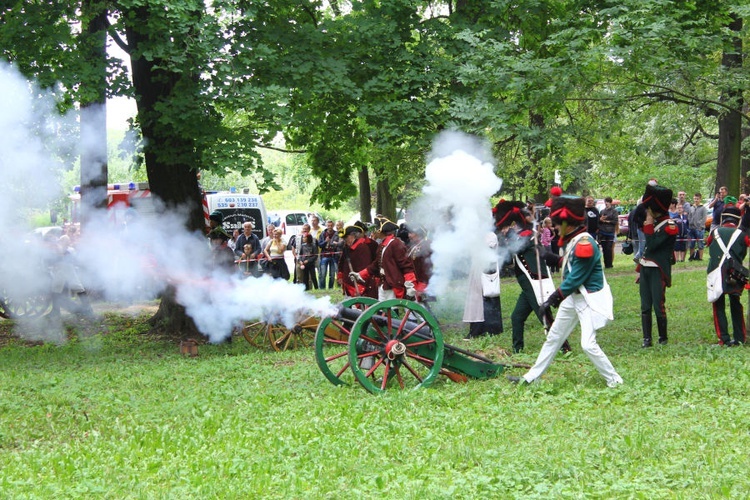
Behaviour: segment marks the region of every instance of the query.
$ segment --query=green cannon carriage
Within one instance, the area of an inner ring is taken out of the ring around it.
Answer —
[[[468,378],[485,379],[499,376],[504,366],[484,357],[445,343],[438,323],[433,315],[422,305],[414,301],[394,299],[380,302],[367,298],[351,298],[340,304],[338,315],[320,320],[314,339],[316,362],[328,380],[337,385],[346,384],[355,380],[371,393],[379,393],[391,388],[403,389],[430,386],[439,375],[443,375],[456,382],[465,382]]]

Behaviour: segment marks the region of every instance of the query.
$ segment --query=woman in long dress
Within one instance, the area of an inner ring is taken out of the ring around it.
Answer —
[[[481,276],[485,272],[495,272],[498,268],[498,262],[496,258],[490,262],[484,262],[480,259],[473,258],[471,264],[468,280],[468,287],[463,318],[463,322],[469,323],[469,331],[465,339],[473,339],[487,334],[496,335],[503,332],[502,318],[500,297],[484,297]],[[491,232],[485,236],[485,241],[488,247],[494,251],[498,245],[497,236]]]

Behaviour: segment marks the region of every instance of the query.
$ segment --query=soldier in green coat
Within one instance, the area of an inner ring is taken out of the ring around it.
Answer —
[[[746,340],[746,329],[743,306],[740,299],[744,288],[742,281],[734,278],[729,272],[729,267],[725,265],[722,275],[723,279],[721,296],[712,303],[714,325],[720,345],[733,346],[744,344]],[[737,227],[741,217],[740,210],[731,205],[724,208],[721,217],[721,226],[710,232],[707,242],[709,250],[709,257],[707,271],[709,273],[718,268],[720,262],[724,254],[720,241],[728,251],[728,256],[741,265],[747,255],[747,249],[750,244],[750,237]],[[728,333],[728,325],[725,307],[725,299],[728,295],[733,329],[733,340]],[[736,231],[740,232],[729,247],[730,242]]]
[[[671,268],[674,257],[674,246],[679,229],[676,223],[668,217],[668,211],[673,193],[671,189],[659,186],[654,183],[648,183],[642,202],[646,209],[646,219],[644,223],[645,249],[636,269],[640,272],[639,285],[641,304],[641,317],[643,333],[643,348],[652,347],[652,308],[656,317],[660,345],[667,344],[668,340],[665,300],[666,288],[671,286]]]
[[[550,272],[532,224],[528,219],[530,215],[523,202],[500,200],[493,210],[496,229],[502,247],[509,253],[515,264],[514,268],[517,281],[521,288],[521,292],[511,315],[513,352],[521,352],[524,348],[524,333],[526,320],[534,312],[546,330],[551,326],[554,318],[549,310],[545,312],[540,308],[541,304],[538,299],[538,295],[549,295],[555,290],[554,284],[549,280]],[[566,339],[562,347],[562,352],[568,352],[572,349]],[[538,291],[540,286],[544,286],[541,280],[546,280],[547,290]]]

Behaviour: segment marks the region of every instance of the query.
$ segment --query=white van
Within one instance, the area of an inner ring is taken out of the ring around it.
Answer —
[[[265,206],[261,196],[256,194],[225,192],[220,192],[216,193],[206,193],[206,199],[208,210],[207,216],[214,211],[220,211],[223,215],[223,228],[230,234],[237,228],[241,233],[244,222],[249,221],[253,223],[253,232],[260,239],[266,236],[267,219],[267,215]]]
[[[308,212],[300,210],[292,210],[290,211],[277,211],[269,213],[268,219],[270,224],[274,224],[277,228],[281,228],[286,239],[299,234],[303,225],[309,222],[308,215],[318,215],[321,227],[324,225],[324,220],[317,214],[313,212]]]

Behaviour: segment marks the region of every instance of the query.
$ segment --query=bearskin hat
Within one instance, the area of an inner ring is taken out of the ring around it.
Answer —
[[[579,225],[584,223],[586,219],[585,210],[585,198],[567,195],[563,195],[552,198],[549,216],[554,224],[559,224],[566,222],[571,225]]]
[[[721,224],[729,222],[734,224],[738,224],[741,217],[741,211],[735,206],[731,205],[724,208],[721,214]]]
[[[668,213],[669,208],[673,195],[673,190],[655,184],[649,183],[642,198],[642,202],[646,208],[650,208],[654,211],[663,214]]]
[[[500,200],[493,209],[493,215],[495,222],[496,229],[502,229],[511,225],[514,221],[523,225],[525,217],[523,213],[526,207],[525,203],[518,201],[510,201]]]

